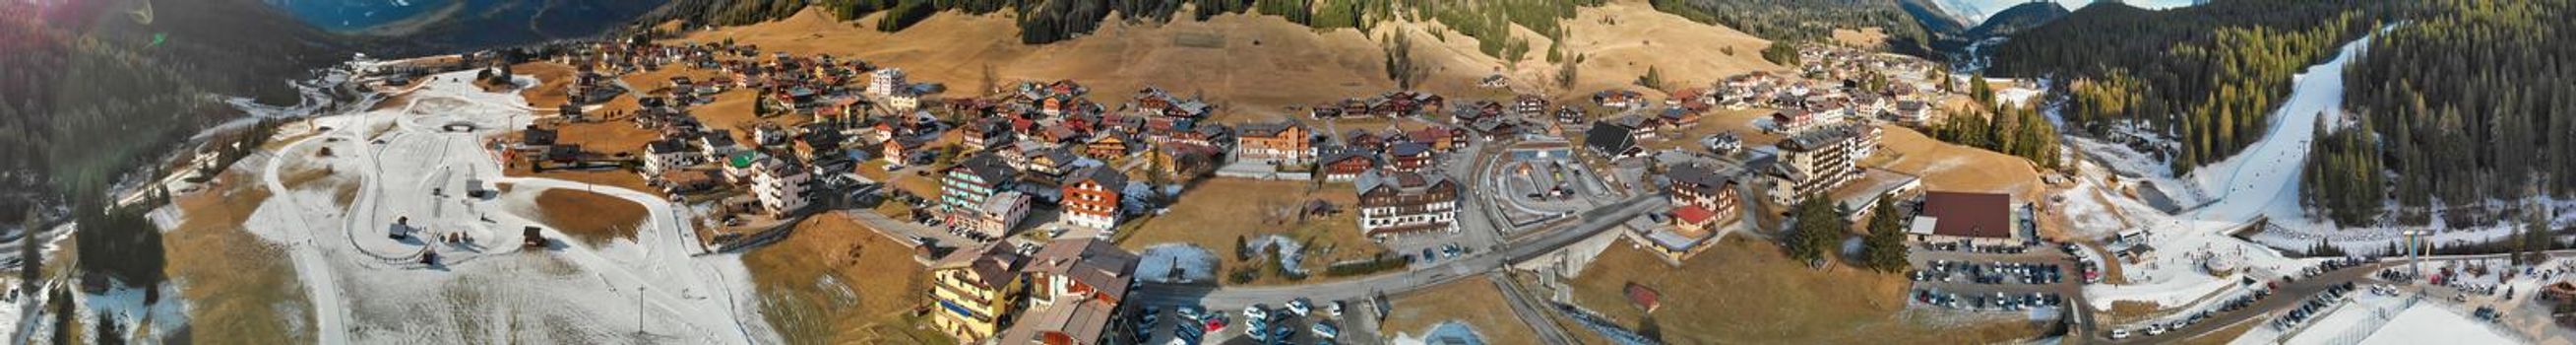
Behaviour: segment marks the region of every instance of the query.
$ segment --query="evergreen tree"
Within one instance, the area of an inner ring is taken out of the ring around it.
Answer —
[[[1791,258],[1806,261],[1822,260],[1825,252],[1840,240],[1849,227],[1838,213],[1832,203],[1824,197],[1808,197],[1793,208],[1796,219],[1794,229],[1785,240],[1786,250]]]
[[[1905,231],[1902,227],[1903,221],[1890,200],[1892,197],[1882,196],[1872,207],[1865,246],[1863,263],[1870,268],[1884,272],[1895,272],[1902,271],[1909,266],[1907,259],[1909,252],[1904,240]]]

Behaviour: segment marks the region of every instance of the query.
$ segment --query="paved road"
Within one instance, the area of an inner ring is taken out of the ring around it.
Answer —
[[[2087,343],[2108,344],[2151,344],[2170,343],[2203,334],[2210,333],[2247,321],[2268,321],[2280,312],[2296,307],[2331,287],[2350,282],[2361,282],[2372,279],[2370,275],[2382,269],[2402,265],[2398,262],[2389,261],[2380,263],[2349,267],[2285,284],[2270,296],[2259,300],[2249,307],[2232,312],[2217,314],[2206,321],[2194,324],[2156,336],[2145,336],[2142,331],[2131,330],[2131,338],[2116,340],[2106,338],[2110,329],[2124,329],[2145,328],[2144,324],[2132,325],[2100,325],[2089,323],[2076,327],[2084,337],[2069,336],[2069,340],[2081,339]],[[2181,313],[2197,312],[2199,309],[2189,309]]]
[[[1148,306],[1204,305],[1213,310],[1231,310],[1258,303],[1275,304],[1299,297],[1306,297],[1315,300],[1357,300],[1379,294],[1396,294],[1465,278],[1475,277],[1510,263],[1540,256],[1612,228],[1627,219],[1661,208],[1660,198],[1633,197],[1582,213],[1581,223],[1518,239],[1495,250],[1448,259],[1399,273],[1378,275],[1344,281],[1290,286],[1240,287],[1213,287],[1202,285],[1148,283],[1141,298]]]

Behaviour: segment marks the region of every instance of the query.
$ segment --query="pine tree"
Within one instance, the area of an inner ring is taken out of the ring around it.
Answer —
[[[1902,221],[1889,197],[1883,195],[1872,207],[1868,228],[1868,236],[1865,240],[1864,262],[1871,268],[1884,272],[1895,272],[1904,270],[1908,265],[1907,258],[1909,251],[1904,242],[1904,231],[1901,227]]]

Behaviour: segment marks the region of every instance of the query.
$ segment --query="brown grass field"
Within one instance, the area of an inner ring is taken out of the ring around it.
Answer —
[[[761,305],[769,322],[793,344],[945,344],[955,342],[938,333],[914,328],[927,322],[913,316],[910,310],[929,300],[920,292],[930,288],[925,268],[912,259],[913,249],[879,235],[847,218],[832,212],[809,218],[795,228],[796,233],[779,243],[751,251],[742,257],[762,295]]]
[[[594,246],[617,240],[634,238],[647,213],[645,207],[626,200],[606,195],[578,190],[557,188],[544,190],[534,199],[545,222],[560,231]]]
[[[1986,150],[1938,141],[1912,129],[1892,126],[1880,126],[1883,132],[1882,149],[1871,162],[1884,162],[1876,167],[1921,177],[1925,190],[2004,193],[2014,195],[2017,201],[2039,200],[2045,192],[2039,173],[2028,160]]]
[[[1130,221],[1142,223],[1131,234],[1120,240],[1121,248],[1140,250],[1157,244],[1174,243],[1195,244],[1220,256],[1220,281],[1226,273],[1243,263],[1233,253],[1235,240],[1240,236],[1283,235],[1293,240],[1306,241],[1310,247],[1301,265],[1316,274],[1303,282],[1334,279],[1320,274],[1324,266],[1338,261],[1373,257],[1388,250],[1359,233],[1357,221],[1356,192],[1345,184],[1326,185],[1318,189],[1309,181],[1271,181],[1229,178],[1212,178],[1202,182],[1184,195],[1167,215]],[[1292,218],[1283,222],[1269,210],[1295,206],[1312,199],[1322,199],[1343,209],[1341,213],[1297,223]],[[1265,275],[1251,283],[1257,285],[1301,283],[1270,275]]]
[[[2010,341],[2038,334],[2038,325],[2012,321],[1983,323],[1960,326],[1936,325],[1904,315],[1907,282],[1899,275],[1870,272],[1836,264],[1820,271],[1788,258],[1772,243],[1732,235],[1713,248],[1675,267],[1644,251],[1619,244],[1602,253],[1580,277],[1568,280],[1574,289],[1574,300],[1635,330],[1647,315],[1624,297],[1624,285],[1634,281],[1662,292],[1662,305],[1652,316],[1667,343],[1894,343],[1989,343]]]
[[[1833,29],[1830,34],[1833,42],[1844,45],[1863,48],[1877,48],[1883,46],[1888,38],[1884,28],[1874,27],[1868,27],[1857,30],[1849,29]]]
[[[939,13],[903,32],[885,33],[873,30],[874,16],[845,23],[813,9],[779,21],[693,32],[679,41],[708,43],[732,39],[768,50],[860,58],[880,65],[904,68],[914,80],[948,83],[953,90],[978,90],[988,67],[998,81],[1073,79],[1092,87],[1096,101],[1115,104],[1139,87],[1158,86],[1184,94],[1202,93],[1225,108],[1218,118],[1257,119],[1284,113],[1282,106],[1300,106],[1393,90],[1396,85],[1384,75],[1382,41],[1399,33],[1412,36],[1428,77],[1417,88],[1448,95],[1490,94],[1472,86],[1481,77],[1500,72],[1531,90],[1554,94],[1625,88],[1651,66],[1675,84],[1702,84],[1730,74],[1781,68],[1761,60],[1757,52],[1769,42],[1722,26],[1700,24],[1653,10],[1642,2],[1626,1],[1579,10],[1577,18],[1567,20],[1566,59],[1585,54],[1574,88],[1555,87],[1556,65],[1544,60],[1548,39],[1520,27],[1515,31],[1532,46],[1530,54],[1508,61],[1478,53],[1475,41],[1433,22],[1395,21],[1366,34],[1352,29],[1314,30],[1271,15],[1220,15],[1206,21],[1176,20],[1169,23],[1110,22],[1083,38],[1045,45],[1020,45],[1010,16]],[[1217,44],[1178,44],[1212,39]]]
[[[528,101],[531,107],[543,111],[549,111],[562,104],[568,99],[565,88],[571,83],[575,70],[572,66],[550,62],[539,61],[523,63],[511,66],[513,73],[531,75],[539,80],[539,85],[520,90],[520,94]]]
[[[1530,327],[1512,313],[1501,291],[1488,279],[1461,279],[1455,281],[1411,292],[1392,299],[1390,303],[1393,307],[1382,323],[1383,333],[1390,337],[1400,333],[1420,337],[1437,325],[1445,322],[1456,321],[1468,325],[1487,340],[1500,344],[1533,341],[1537,337]],[[1575,332],[1589,332],[1578,329],[1568,329]]]
[[[312,318],[308,298],[295,280],[294,266],[281,246],[266,241],[242,228],[244,222],[271,193],[239,178],[242,174],[226,174],[208,191],[178,197],[174,204],[186,212],[185,220],[164,238],[169,264],[165,270],[189,304],[188,312],[193,326],[187,340],[200,343],[280,344],[313,342],[312,334],[301,326]]]
[[[531,173],[525,164],[513,164],[503,171],[508,176],[519,176],[553,178],[596,185],[618,187],[656,195],[663,195],[660,189],[651,187],[639,174],[625,170],[618,169],[596,170],[551,170],[541,173]]]

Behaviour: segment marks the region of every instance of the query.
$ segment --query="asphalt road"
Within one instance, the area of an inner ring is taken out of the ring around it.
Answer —
[[[1624,220],[1661,208],[1660,198],[1634,197],[1584,212],[1582,221],[1569,227],[1549,230],[1502,245],[1500,249],[1446,259],[1398,273],[1378,275],[1343,281],[1289,286],[1215,287],[1197,284],[1167,284],[1147,283],[1139,300],[1150,306],[1203,305],[1212,310],[1231,310],[1258,303],[1278,304],[1301,296],[1315,300],[1359,300],[1380,294],[1392,295],[1462,279],[1475,278],[1509,263],[1537,257],[1615,227]]]
[[[2399,262],[2391,261],[2344,268],[2314,277],[2297,280],[2284,285],[2270,296],[2257,301],[2251,306],[2232,312],[2216,314],[2205,321],[2197,323],[2156,336],[2145,336],[2142,331],[2133,329],[2130,338],[2117,340],[2107,339],[2110,329],[2144,328],[2144,324],[2130,325],[2113,325],[2106,328],[2090,323],[2076,327],[2080,331],[2067,337],[2070,341],[2079,339],[2083,342],[2101,344],[2156,344],[2176,342],[2202,334],[2213,332],[2248,321],[2266,322],[2282,311],[2294,308],[2334,286],[2350,282],[2359,282],[2371,279],[2370,274],[2386,268],[2403,264]],[[2196,308],[2183,313],[2197,312]]]

